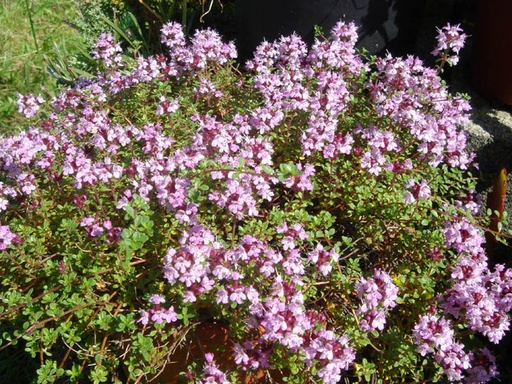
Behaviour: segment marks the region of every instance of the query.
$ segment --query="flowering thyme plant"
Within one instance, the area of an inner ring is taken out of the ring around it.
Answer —
[[[501,265],[489,267],[484,249],[484,232],[477,217],[479,203],[469,171],[474,157],[465,151],[466,137],[459,127],[467,121],[469,105],[463,96],[450,94],[439,77],[439,70],[460,48],[464,37],[456,27],[440,30],[440,68],[427,68],[415,57],[362,58],[355,50],[356,26],[339,22],[328,39],[317,39],[310,50],[297,35],[262,43],[241,73],[234,64],[236,49],[211,30],[199,31],[188,41],[177,23],[165,24],[161,40],[168,48],[167,55],[126,59],[110,36],[102,35],[93,54],[104,63],[104,72],[91,80],[83,80],[48,103],[32,96],[20,97],[20,110],[30,118],[30,127],[19,135],[0,139],[0,268],[4,277],[0,294],[1,348],[8,350],[20,343],[37,362],[38,382],[53,382],[64,376],[72,382],[150,380],[177,359],[174,353],[195,343],[194,331],[205,322],[221,323],[228,331],[227,341],[203,353],[203,361],[188,361],[181,378],[190,382],[308,382],[336,383],[340,381],[416,382],[441,380],[484,383],[499,373],[486,341],[498,343],[508,328],[512,297],[512,271]]]

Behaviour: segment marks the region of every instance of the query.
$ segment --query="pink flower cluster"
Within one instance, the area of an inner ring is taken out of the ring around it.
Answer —
[[[497,369],[495,358],[487,348],[483,348],[478,350],[473,351],[470,355],[471,368],[466,370],[466,375],[464,381],[467,383],[474,384],[485,383],[498,376],[499,373]]]
[[[41,95],[34,96],[33,94],[23,95],[19,94],[17,102],[18,108],[18,112],[23,114],[26,118],[30,118],[36,115],[40,108],[40,107],[45,101]]]
[[[209,62],[214,62],[221,65],[237,57],[237,52],[234,43],[225,44],[218,33],[211,29],[197,31],[192,38],[190,47],[188,44],[181,25],[177,23],[171,22],[165,24],[161,30],[162,34],[161,41],[167,46],[171,53],[170,65],[167,69],[167,73],[171,75],[181,75],[183,71],[204,69]]]
[[[451,65],[456,65],[459,60],[458,54],[463,47],[467,38],[459,24],[452,26],[449,24],[440,29],[438,27],[437,45],[432,53],[435,56],[439,56],[444,61]]]
[[[214,360],[214,353],[205,353],[205,363],[203,369],[203,373],[200,380],[197,384],[230,384],[230,382],[227,378],[226,374],[221,371],[218,367]]]
[[[16,239],[17,235],[11,232],[9,226],[0,225],[0,251],[7,249],[7,247],[11,244],[12,244],[13,240]]]
[[[443,231],[446,238],[446,245],[458,253],[459,257],[451,272],[451,286],[441,298],[441,306],[446,316],[451,315],[459,321],[464,321],[470,329],[487,337],[491,342],[498,343],[510,327],[509,313],[512,309],[512,270],[498,263],[494,268],[494,273],[489,270],[483,245],[485,240],[482,232],[465,218],[458,218],[446,223]],[[469,353],[464,352],[463,345],[454,341],[454,332],[448,320],[435,314],[422,316],[414,330],[415,341],[421,354],[433,353],[437,362],[443,367],[445,373],[450,381],[459,381],[465,376],[464,381],[470,383],[486,383],[498,374],[494,358],[489,350],[485,349]],[[473,210],[474,206],[470,205],[466,209]]]
[[[14,198],[17,194],[16,190],[12,187],[4,184],[4,183],[0,181],[0,212],[6,210],[8,205],[9,198]]]
[[[158,115],[171,114],[176,112],[179,108],[179,104],[178,100],[167,100],[165,96],[161,96],[159,100],[159,103],[156,110],[156,114]]]
[[[403,138],[403,128],[411,133],[409,142],[398,141],[395,133],[380,126],[358,127],[350,133],[340,134],[337,130],[340,114],[346,111],[351,96],[358,91],[355,85],[345,79],[370,70],[351,45],[356,33],[353,25],[340,23],[333,29],[332,41],[316,41],[309,52],[301,39],[296,36],[284,37],[272,43],[265,42],[256,49],[254,60],[247,63],[247,68],[255,72],[255,85],[264,97],[265,103],[261,109],[278,123],[283,116],[275,111],[308,111],[308,124],[301,135],[302,153],[307,156],[321,151],[326,159],[352,153],[354,144],[359,143],[362,150],[359,160],[361,167],[367,168],[370,174],[379,175],[384,169],[391,170],[394,164],[390,163],[387,154],[403,150],[417,153],[432,166],[437,166],[443,162],[466,170],[473,158],[465,152],[466,135],[457,128],[467,121],[466,113],[470,108],[468,102],[461,97],[450,97],[436,71],[425,67],[421,61],[414,57],[400,58],[389,56],[377,60],[376,67],[377,76],[365,85],[370,93],[370,99],[378,114],[384,118],[393,120],[401,127],[398,131]]]
[[[420,183],[416,182],[413,178],[404,186],[408,189],[404,195],[404,202],[407,204],[411,204],[415,202],[419,199],[428,199],[431,194],[431,190],[426,180],[423,179]]]
[[[64,91],[52,102],[56,111],[46,123],[46,129],[59,128],[58,136],[33,130],[7,145],[16,150],[22,164],[37,163],[38,167],[46,169],[52,166],[61,153],[65,154],[62,174],[54,174],[55,178],[70,176],[74,178],[76,188],[111,182],[127,176],[134,180],[124,196],[137,194],[146,199],[156,195],[168,212],[175,211],[188,221],[196,208],[186,201],[187,178],[175,178],[169,173],[193,168],[205,158],[210,158],[229,169],[235,168],[243,161],[250,170],[235,180],[232,172],[213,171],[211,176],[219,181],[218,187],[209,194],[209,200],[239,217],[258,215],[257,199],[269,201],[273,196],[273,186],[279,181],[262,170],[272,164],[273,146],[268,138],[256,135],[268,132],[284,118],[284,110],[309,111],[308,124],[301,135],[302,153],[306,155],[318,152],[331,159],[344,155],[351,156],[372,174],[377,175],[385,170],[407,169],[405,165],[388,162],[388,155],[404,147],[395,132],[375,126],[358,128],[352,133],[337,132],[338,120],[357,87],[346,79],[369,70],[352,45],[356,35],[354,25],[340,23],[333,30],[333,38],[328,41],[316,41],[309,53],[297,35],[272,43],[263,43],[248,67],[255,72],[255,85],[264,97],[265,103],[246,116],[235,115],[232,122],[222,122],[211,116],[195,116],[194,121],[198,124],[197,135],[188,146],[169,152],[174,142],[158,124],[148,124],[140,129],[130,125],[113,124],[101,104],[109,97],[136,84],[178,78],[188,71],[200,71],[208,63],[222,64],[235,56],[234,45],[222,43],[219,36],[211,30],[198,31],[189,44],[177,23],[164,25],[162,39],[172,53],[168,59],[163,56],[141,58],[134,70],[124,72],[110,71],[71,90]],[[378,71],[383,75],[370,85],[370,94],[378,112],[409,128],[414,136],[422,143],[418,149],[434,166],[444,160],[464,168],[469,162],[464,152],[465,138],[455,128],[463,119],[467,105],[460,99],[450,100],[438,79],[412,59],[388,59],[377,62]],[[312,164],[299,164],[300,174],[284,181],[284,185],[295,190],[308,191],[313,189],[312,179],[316,172]],[[14,159],[6,158],[2,168],[16,167],[11,173],[26,195],[36,189],[34,177],[14,163]],[[115,159],[120,150],[140,144],[147,158],[134,158],[128,166]],[[155,114],[174,113],[179,109],[179,100],[160,95]],[[102,35],[96,47],[96,55],[110,57],[118,51],[110,37]],[[432,95],[428,100],[442,116],[432,115],[417,106],[426,103],[414,95]],[[122,196],[119,207],[130,201]],[[97,157],[97,151],[110,154]],[[420,80],[420,73],[430,81]]]
[[[349,345],[349,339],[345,336],[337,336],[333,331],[323,329],[312,332],[311,337],[305,349],[306,353],[305,363],[309,366],[316,364],[319,369],[317,375],[325,383],[339,383],[342,377],[342,371],[348,370],[350,366],[356,358],[355,351]]]
[[[297,288],[305,284],[302,278],[308,268],[320,267],[324,276],[328,275],[338,256],[334,251],[327,251],[319,244],[305,260],[296,246],[308,237],[301,226],[283,224],[276,231],[283,236],[281,243],[282,251],[272,248],[267,243],[249,235],[245,236],[240,243],[232,248],[227,248],[215,239],[212,232],[200,225],[193,226],[183,235],[179,249],[170,248],[164,260],[164,276],[171,285],[182,284],[184,290],[183,301],[188,302],[215,300],[218,304],[233,308],[248,307],[247,324],[260,336],[236,344],[234,348],[235,360],[244,367],[254,369],[268,367],[269,346],[278,344],[292,352],[304,351],[308,365],[319,364],[318,376],[328,383],[338,383],[342,370],[346,370],[355,357],[346,337],[326,329],[316,331],[316,325],[319,320],[318,314],[306,310],[303,293]],[[268,293],[266,284],[262,286],[254,279],[258,275],[273,282]]]
[[[498,343],[510,327],[510,319],[508,314],[512,309],[512,269],[506,269],[504,265],[498,264],[494,267],[494,272],[490,271],[487,264],[487,258],[483,249],[484,237],[482,231],[466,220],[457,220],[446,225],[444,230],[447,244],[461,254],[460,258],[452,270],[451,277],[452,286],[446,293],[443,299],[443,309],[458,319],[464,319],[472,330],[479,332],[488,337],[491,342]]]
[[[402,142],[401,145],[408,150],[412,150],[432,166],[437,166],[444,162],[454,167],[465,169],[471,164],[472,158],[464,149],[466,145],[466,134],[457,128],[466,123],[468,118],[466,113],[470,108],[469,103],[460,96],[451,97],[435,70],[425,67],[419,59],[411,56],[404,58],[399,58],[389,55],[377,60],[376,65],[379,76],[367,85],[370,92],[371,100],[376,107],[377,113],[384,118],[393,120],[411,133],[410,142]],[[432,106],[431,111],[428,106]]]
[[[421,355],[433,354],[436,362],[443,368],[444,373],[449,381],[454,382],[459,382],[463,379],[465,383],[478,384],[488,382],[498,374],[495,363],[495,359],[487,348],[485,348],[468,353],[465,352],[463,344],[455,341],[455,333],[450,322],[443,317],[441,317],[435,313],[431,313],[421,317],[419,321],[414,328],[413,332],[414,340]]]
[[[333,157],[334,152],[348,153],[353,140],[348,136],[337,134],[336,129],[340,113],[344,112],[349,100],[352,85],[346,81],[345,76],[356,75],[367,68],[353,46],[353,41],[357,39],[356,27],[352,24],[339,23],[332,30],[332,41],[316,41],[309,52],[304,42],[296,35],[289,36],[272,43],[264,42],[256,50],[254,59],[247,63],[247,68],[255,73],[255,86],[262,94],[265,100],[263,111],[273,117],[274,126],[282,118],[282,114],[276,115],[276,111],[309,111],[308,125],[301,134],[302,153],[308,155],[320,151],[325,151],[324,155]],[[336,149],[332,145],[338,142],[345,148]]]
[[[287,180],[283,181],[285,186],[292,189],[296,191],[309,191],[313,190],[313,186],[311,182],[311,176],[314,176],[315,172],[314,166],[308,163],[303,166],[301,163],[297,163],[297,168],[300,172],[300,174],[296,176],[290,176]]]
[[[119,43],[115,43],[114,37],[109,33],[102,33],[93,48],[92,55],[95,59],[101,60],[106,67],[113,67],[121,65],[122,61],[121,52],[122,54],[122,49]]]
[[[106,244],[117,243],[120,241],[120,237],[122,232],[122,228],[113,226],[111,220],[100,220],[95,217],[86,217],[80,222],[80,226],[84,228],[88,236],[93,237],[99,237],[105,234],[106,236]]]
[[[356,285],[357,294],[362,303],[356,312],[363,317],[360,321],[360,326],[363,331],[367,331],[383,330],[386,322],[386,313],[388,309],[396,306],[396,301],[398,297],[398,289],[388,274],[382,270],[376,269],[372,277],[366,278],[361,277],[360,281]]]
[[[162,307],[161,304],[165,303],[165,298],[159,294],[152,295],[148,301],[153,304],[153,308],[146,310],[142,310],[138,322],[144,325],[150,324],[150,322],[159,324],[166,323],[168,324],[176,322],[178,318],[173,306],[166,308]]]
[[[435,314],[428,314],[421,317],[413,331],[414,340],[418,347],[419,352],[424,356],[429,353],[432,353],[437,363],[441,365],[449,381],[459,381],[464,377],[463,372],[470,367],[470,358],[466,353],[462,344],[455,341],[454,336],[454,331],[449,321],[442,317],[440,317]]]

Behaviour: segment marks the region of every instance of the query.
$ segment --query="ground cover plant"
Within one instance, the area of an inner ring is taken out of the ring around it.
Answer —
[[[469,169],[475,160],[465,149],[466,137],[459,127],[468,119],[469,103],[462,95],[451,95],[438,75],[444,65],[455,64],[465,36],[456,25],[439,30],[439,68],[428,68],[416,57],[363,58],[355,51],[356,26],[339,22],[327,38],[319,37],[310,49],[297,35],[262,43],[243,71],[234,64],[236,53],[233,43],[224,43],[216,32],[207,28],[187,39],[179,23],[166,23],[161,30],[166,54],[128,59],[110,34],[102,34],[91,54],[102,63],[103,72],[92,79],[84,79],[49,101],[36,94],[19,96],[19,109],[31,126],[26,132],[0,138],[0,271],[3,277],[0,293],[1,348],[4,352],[24,350],[36,367],[36,382],[140,382],[154,377],[174,361],[173,350],[193,345],[195,330],[205,323],[221,323],[230,337],[183,370],[182,382],[206,383],[268,382],[310,383],[365,382],[489,382],[499,371],[488,345],[499,343],[510,326],[512,271],[501,265],[489,265],[483,245],[488,220],[477,216],[481,209]]]

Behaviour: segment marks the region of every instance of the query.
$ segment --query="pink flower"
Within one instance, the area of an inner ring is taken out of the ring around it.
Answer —
[[[217,366],[214,361],[214,353],[206,353],[204,357],[205,363],[203,367],[203,373],[201,377],[199,384],[230,384],[225,374]]]
[[[165,303],[165,299],[162,295],[156,294],[154,295],[152,295],[148,301],[153,304],[158,305],[164,303]]]
[[[147,311],[143,310],[140,312],[140,316],[137,322],[139,322],[144,326],[148,324],[150,319],[150,313]]]
[[[308,163],[303,166],[300,162],[296,164],[298,170],[300,174],[296,176],[291,176],[286,179],[284,183],[287,187],[299,191],[313,191],[313,185],[311,180],[315,173],[315,169],[313,165]]]
[[[156,115],[160,115],[169,114],[175,113],[179,108],[179,104],[178,100],[167,100],[165,96],[161,96],[159,100],[159,103],[156,110]]]
[[[99,59],[102,60],[106,67],[112,67],[115,65],[119,66],[122,61],[121,53],[122,49],[119,43],[115,43],[114,38],[111,34],[107,33],[102,33],[93,48],[92,55],[95,59]]]
[[[423,179],[419,185],[415,180],[411,179],[404,185],[408,189],[404,195],[404,201],[407,205],[415,202],[419,199],[425,199],[429,198],[431,194],[431,190],[426,180]]]
[[[36,115],[40,107],[45,101],[41,95],[35,96],[31,94],[25,95],[18,94],[18,98],[17,102],[18,106],[18,112],[23,114],[26,118],[30,118]]]
[[[435,56],[440,56],[442,60],[446,60],[450,65],[456,65],[459,59],[458,55],[460,50],[464,46],[467,35],[463,33],[463,31],[459,24],[452,26],[448,23],[447,25],[440,29],[438,27],[437,45],[431,53]],[[450,51],[453,51],[454,55],[449,55]]]
[[[373,331],[377,329],[382,330],[386,322],[386,313],[388,308],[392,308],[396,306],[396,301],[398,298],[398,289],[388,274],[382,270],[376,269],[374,273],[373,277],[365,278],[361,278],[359,283],[356,284],[357,293],[362,303],[356,313],[363,315],[360,324],[362,331]]]
[[[8,245],[12,244],[13,240],[16,239],[17,235],[11,232],[9,226],[4,226],[0,225],[0,251],[3,250],[7,249]]]

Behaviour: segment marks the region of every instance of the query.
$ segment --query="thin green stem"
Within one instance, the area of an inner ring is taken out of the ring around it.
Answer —
[[[29,0],[25,0],[25,4],[30,25],[31,30],[31,34],[33,38],[36,50],[39,54],[39,48],[36,35],[35,33],[35,29],[31,11],[32,9],[31,5],[29,5]]]
[[[187,6],[187,0],[183,0],[182,5],[182,26],[185,32],[187,31],[187,15],[188,11]]]

